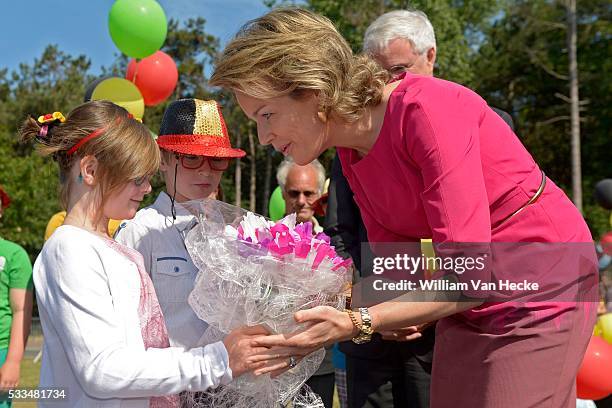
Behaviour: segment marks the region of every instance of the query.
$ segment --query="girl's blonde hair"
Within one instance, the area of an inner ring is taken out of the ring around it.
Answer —
[[[125,109],[107,101],[91,101],[78,106],[67,115],[66,122],[50,125],[47,131],[41,132],[41,125],[31,117],[25,120],[21,128],[20,135],[22,142],[39,141],[37,149],[43,156],[53,156],[59,166],[61,188],[60,197],[63,207],[67,207],[72,183],[76,181],[71,179],[70,175],[72,166],[83,157],[93,155],[98,161],[96,179],[100,200],[98,208],[102,208],[109,196],[130,181],[145,176],[151,175],[158,169],[160,160],[159,150],[148,129],[141,123],[132,118]],[[101,132],[97,136],[85,141],[74,153],[68,154],[69,149],[94,132]]]
[[[304,9],[289,7],[275,9],[263,16],[247,23],[227,46],[218,60],[213,74],[210,79],[210,84],[242,92],[253,97],[264,99],[286,95],[299,97],[309,90],[319,95],[319,110],[327,114],[334,113],[346,121],[354,121],[360,117],[365,107],[380,104],[384,86],[389,78],[388,73],[367,55],[354,56],[347,42],[339,33],[329,19]]]

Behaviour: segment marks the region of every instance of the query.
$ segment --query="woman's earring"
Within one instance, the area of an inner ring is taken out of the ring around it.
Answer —
[[[322,112],[321,111],[317,112],[317,114],[318,117],[321,122],[326,123],[328,119],[327,114],[326,112]]]
[[[79,184],[83,182],[83,177],[81,173],[80,172],[77,178],[77,181]]]

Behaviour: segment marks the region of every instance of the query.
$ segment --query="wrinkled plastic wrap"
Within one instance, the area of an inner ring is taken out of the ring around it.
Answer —
[[[188,234],[185,241],[192,260],[199,270],[194,289],[189,297],[189,303],[198,317],[210,324],[202,341],[208,343],[220,340],[233,329],[246,325],[263,325],[273,333],[288,333],[300,328],[293,319],[294,312],[322,305],[326,305],[342,310],[345,304],[345,291],[351,279],[350,262],[338,257],[324,234],[313,235],[311,223],[295,225],[295,213],[276,223],[232,205],[213,200],[188,203],[190,212],[197,214],[199,222]],[[306,408],[323,407],[319,397],[303,384],[316,372],[325,354],[323,348],[300,360],[296,367],[273,379],[269,375],[256,377],[248,373],[236,379],[229,385],[203,393],[191,394],[189,405],[195,407],[230,407],[259,408],[291,405]]]

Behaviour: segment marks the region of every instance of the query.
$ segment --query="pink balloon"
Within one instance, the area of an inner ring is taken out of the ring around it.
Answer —
[[[178,79],[178,71],[174,60],[168,55],[161,51],[154,52],[154,54],[139,61],[132,59],[128,65],[126,75],[126,79],[133,81],[142,94],[146,106],[153,106],[162,102],[172,94],[176,86]]]
[[[600,240],[600,243],[604,252],[608,255],[612,256],[612,232],[608,232],[602,236]]]
[[[596,336],[592,336],[586,351],[577,376],[577,384],[578,390],[584,390],[585,393],[595,393],[603,397],[612,392],[612,377],[611,373],[612,365],[612,345],[607,343],[604,339]]]

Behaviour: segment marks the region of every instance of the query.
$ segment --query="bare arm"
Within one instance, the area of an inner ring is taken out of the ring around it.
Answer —
[[[32,314],[33,295],[32,290],[11,288],[9,292],[10,304],[13,316],[10,333],[10,340],[7,357],[5,362],[0,368],[0,389],[14,388],[19,385],[20,364],[23,357],[25,348],[30,330]]]

